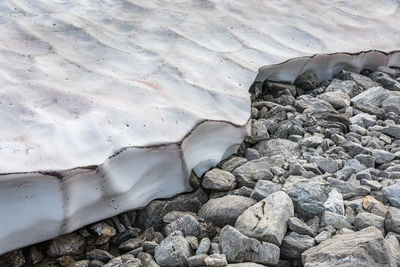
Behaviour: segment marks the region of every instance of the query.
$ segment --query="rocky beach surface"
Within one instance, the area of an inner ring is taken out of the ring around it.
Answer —
[[[314,73],[304,73],[291,84],[268,81],[253,84],[250,90],[252,97],[252,125],[251,136],[247,137],[236,154],[224,160],[201,177],[191,176],[190,181],[193,191],[167,199],[154,200],[143,209],[129,212],[88,226],[72,233],[0,256],[0,266],[76,267],[197,266],[231,266],[242,267],[273,266],[400,266],[400,69],[380,67],[374,71],[366,69],[359,74],[343,70],[329,81],[320,81]]]

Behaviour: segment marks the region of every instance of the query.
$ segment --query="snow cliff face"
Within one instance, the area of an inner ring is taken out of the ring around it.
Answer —
[[[18,247],[45,240],[92,222],[135,208],[142,207],[154,198],[167,197],[189,189],[188,176],[192,169],[200,174],[234,151],[247,133],[250,108],[248,89],[255,78],[259,67],[298,56],[321,53],[375,49],[390,51],[400,46],[398,27],[399,17],[399,4],[395,1],[352,1],[346,4],[339,1],[239,1],[154,1],[102,0],[36,1],[2,0],[0,4],[0,212],[0,254]],[[339,59],[360,68],[359,56],[351,55]],[[329,69],[331,58],[324,58],[312,66],[326,66],[326,77],[333,73]],[[262,69],[257,79],[269,77],[270,72]],[[364,61],[374,65],[375,56]]]

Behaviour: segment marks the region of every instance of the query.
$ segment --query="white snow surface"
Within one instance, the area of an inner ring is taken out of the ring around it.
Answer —
[[[222,1],[194,0],[147,1],[117,0],[0,0],[0,253],[41,241],[72,231],[84,225],[128,210],[145,206],[152,199],[171,196],[190,189],[188,177],[192,168],[200,175],[235,150],[248,132],[250,112],[249,87],[257,76],[259,67],[280,62],[295,57],[320,53],[351,52],[374,49],[388,52],[400,48],[400,2],[393,0],[378,1],[366,0],[351,1],[239,0]],[[400,58],[397,53],[370,52],[357,55],[342,54],[298,59],[285,64],[262,68],[257,79],[271,78],[290,81],[305,70],[324,70],[317,75],[327,79],[341,67],[361,68],[366,66],[399,65]]]

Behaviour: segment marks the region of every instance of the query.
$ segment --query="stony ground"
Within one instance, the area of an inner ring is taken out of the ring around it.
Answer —
[[[195,191],[169,199],[153,201],[142,210],[129,212],[83,228],[73,233],[39,244],[9,253],[0,257],[0,266],[87,266],[122,267],[145,266],[269,266],[400,266],[400,69],[380,67],[376,72],[365,70],[358,74],[342,70],[333,80],[321,83],[313,73],[302,74],[293,85],[266,81],[252,86],[252,135],[245,140],[237,154],[222,162],[199,179],[193,174],[190,180]]]

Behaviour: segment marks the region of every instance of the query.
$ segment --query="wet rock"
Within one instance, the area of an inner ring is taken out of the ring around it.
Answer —
[[[66,255],[78,255],[82,253],[84,251],[86,243],[84,238],[81,236],[75,233],[70,233],[72,234],[67,234],[56,238],[52,240],[51,240],[49,248],[47,252],[48,255],[52,257],[60,257]]]
[[[203,188],[210,190],[223,191],[228,191],[234,189],[236,185],[236,180],[234,175],[229,172],[216,168],[213,169],[205,173],[202,183]]]
[[[242,234],[237,230],[231,226],[227,225],[221,230],[220,239],[220,243],[221,251],[226,257],[229,262],[252,262],[264,264],[269,264],[274,265],[278,264],[280,252],[279,247],[273,244],[265,242],[261,242],[253,238],[250,238]]]
[[[236,222],[235,227],[237,229],[242,233],[249,237],[255,238],[262,241],[266,241],[278,245],[280,245],[285,235],[289,218],[294,216],[294,209],[292,201],[288,195],[282,191],[279,191],[272,194],[246,210],[240,215]]]
[[[234,225],[236,221],[240,214],[249,207],[256,203],[256,201],[250,198],[244,197],[242,196],[229,195],[219,198],[212,199],[203,205],[198,214],[201,217],[219,226],[223,226],[227,224]]]
[[[314,238],[313,238],[308,235],[302,235],[295,232],[290,232],[283,240],[281,248],[281,255],[286,259],[299,259],[301,255],[301,253],[315,245],[315,241]]]
[[[311,267],[318,266],[337,266],[339,261],[342,266],[396,266],[394,258],[385,240],[382,235],[381,231],[374,227],[370,227],[354,233],[336,235],[329,239],[321,243],[317,246],[304,251],[301,257],[303,265]]]
[[[189,214],[186,215],[176,220],[166,226],[164,230],[166,235],[168,235],[175,231],[181,231],[186,237],[187,235],[196,236],[199,240],[207,236],[214,236],[215,230],[211,224],[206,222],[201,218],[197,219],[197,218]]]
[[[188,242],[182,235],[176,234],[176,232],[171,234],[165,239],[161,242],[159,246],[156,247],[154,255],[157,263],[162,266],[183,266],[187,264],[187,260],[191,255],[191,250]]]

